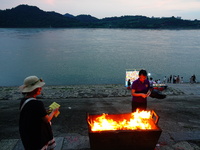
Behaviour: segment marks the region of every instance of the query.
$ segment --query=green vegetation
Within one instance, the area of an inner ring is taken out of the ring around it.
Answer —
[[[184,20],[180,18],[173,17],[165,18],[153,18],[155,17],[150,18],[145,16],[129,16],[113,17],[100,19],[93,17],[89,15],[81,15],[75,16],[68,14],[62,15],[58,13],[54,12],[46,12],[42,10],[35,6],[21,5],[14,8],[5,10],[0,10],[0,27],[3,28],[129,28],[152,29],[200,29],[200,20]]]

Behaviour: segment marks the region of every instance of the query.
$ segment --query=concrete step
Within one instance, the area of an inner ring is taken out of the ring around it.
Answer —
[[[76,149],[89,150],[90,148],[89,144],[89,140],[88,136],[72,135],[68,135],[64,137],[55,137],[56,144],[56,148],[53,150],[78,150]],[[0,149],[3,150],[24,150],[22,143],[23,142],[19,139],[4,139],[0,141]]]

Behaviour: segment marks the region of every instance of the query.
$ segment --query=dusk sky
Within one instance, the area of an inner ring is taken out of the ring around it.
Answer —
[[[116,16],[118,17],[126,15],[141,15],[150,17],[154,16],[155,17],[169,17],[173,16],[176,17],[180,17],[183,19],[188,19],[192,20],[196,19],[200,20],[200,0],[0,0],[1,5],[0,6],[0,10],[10,9],[15,7],[21,4],[27,4],[32,6],[36,6],[45,11],[54,11],[63,14],[67,13],[71,14],[75,16],[82,14],[88,14],[100,19],[107,17],[112,17]]]

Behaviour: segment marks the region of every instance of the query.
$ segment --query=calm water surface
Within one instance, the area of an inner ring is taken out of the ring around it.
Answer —
[[[22,84],[25,77],[31,75],[36,75],[43,78],[46,82],[47,85],[62,85],[85,84],[124,84],[125,78],[125,73],[126,69],[139,69],[144,68],[149,72],[154,79],[162,79],[166,76],[173,75],[178,75],[183,76],[185,81],[189,81],[190,76],[194,74],[200,79],[200,41],[200,30],[148,30],[126,29],[0,29],[0,71],[0,86],[17,86]]]

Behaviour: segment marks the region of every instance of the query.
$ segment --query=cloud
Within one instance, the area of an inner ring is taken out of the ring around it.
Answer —
[[[45,2],[46,3],[50,5],[51,5],[55,4],[55,0],[44,0]]]

